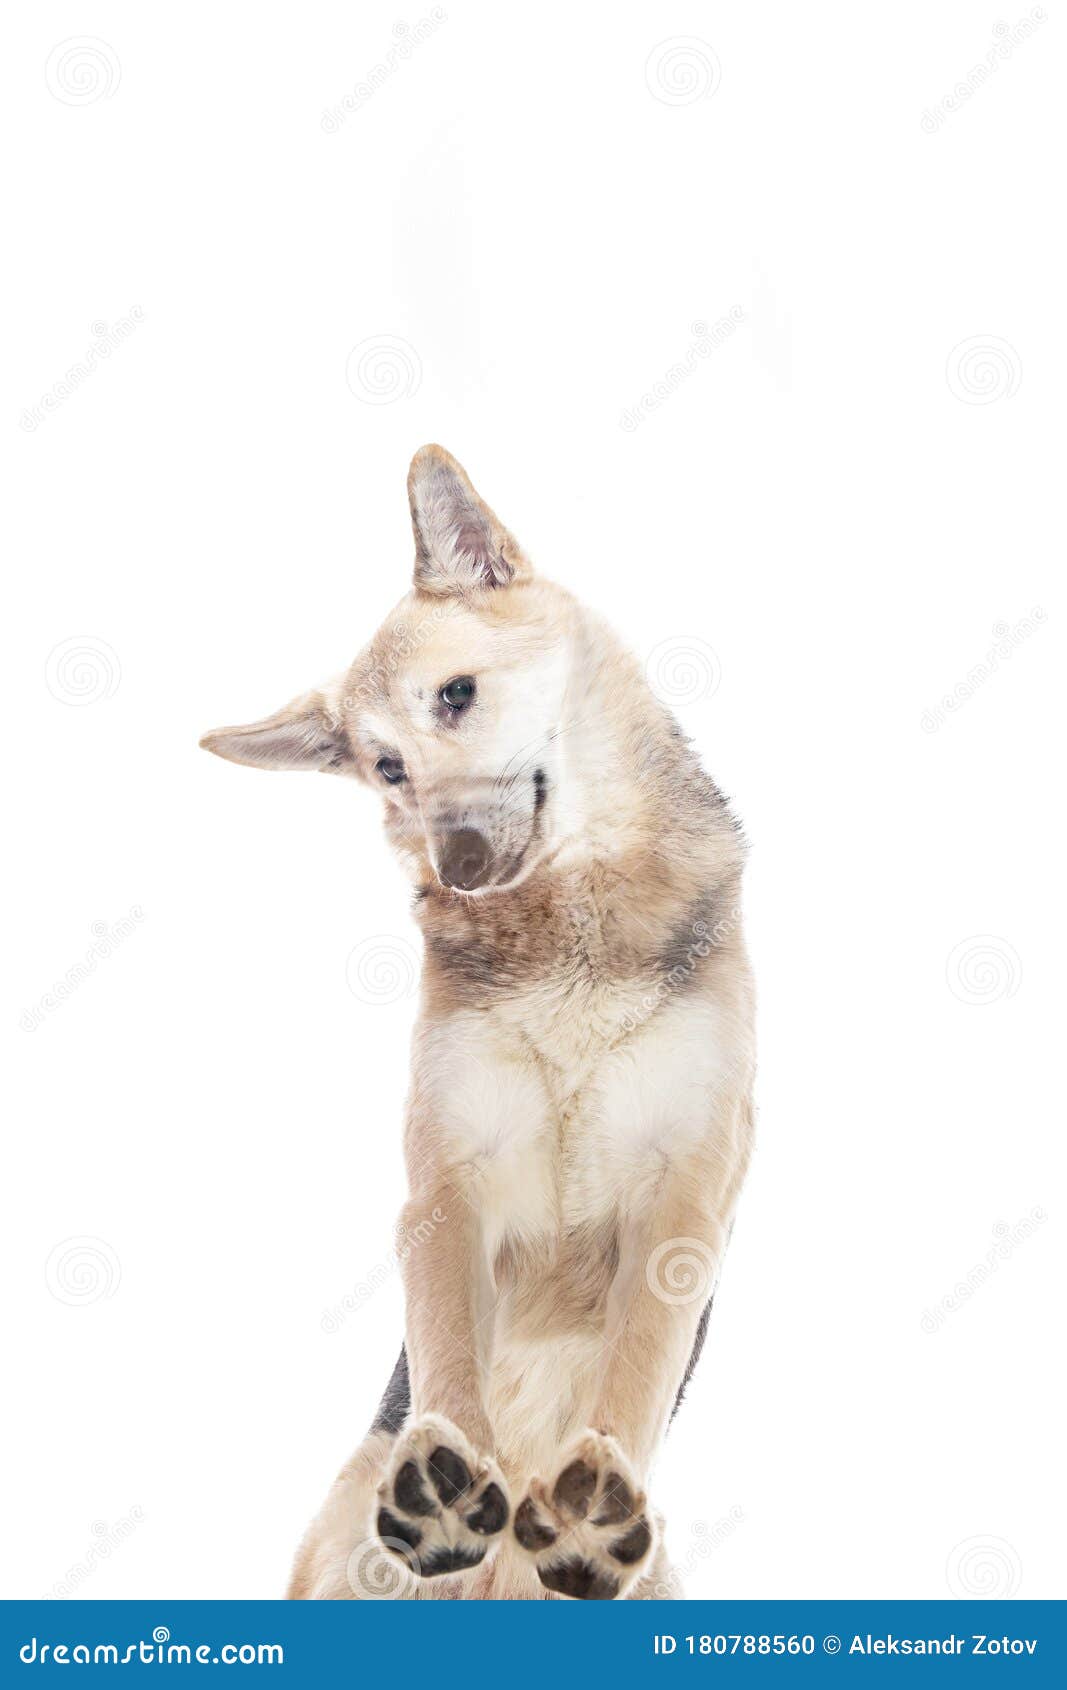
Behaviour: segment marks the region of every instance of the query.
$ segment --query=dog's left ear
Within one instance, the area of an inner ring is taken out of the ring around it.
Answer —
[[[354,760],[341,718],[338,686],[302,694],[280,711],[258,722],[242,726],[220,728],[205,735],[200,742],[200,746],[227,760],[257,767],[287,770],[316,770],[346,774],[354,772]]]
[[[441,446],[427,444],[416,453],[409,472],[408,489],[416,549],[414,580],[417,589],[438,595],[478,588],[499,588],[531,576],[532,569],[516,541],[474,489],[462,466]]]

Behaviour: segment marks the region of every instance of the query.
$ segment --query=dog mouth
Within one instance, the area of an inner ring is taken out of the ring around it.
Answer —
[[[446,830],[438,842],[434,865],[439,880],[444,887],[467,894],[506,889],[516,881],[540,842],[542,835],[542,815],[547,797],[547,780],[543,770],[537,769],[533,778],[533,812],[527,836],[518,849],[499,849],[487,832],[467,824]]]

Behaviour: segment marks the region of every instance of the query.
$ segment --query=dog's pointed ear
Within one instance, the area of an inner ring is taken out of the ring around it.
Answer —
[[[354,761],[342,720],[339,683],[331,687],[305,693],[276,713],[252,724],[216,729],[201,738],[200,746],[227,760],[261,768],[353,773]]]
[[[421,591],[440,595],[476,588],[499,588],[532,575],[530,565],[514,539],[475,490],[461,465],[439,445],[427,445],[415,453],[407,482],[416,549],[414,584]]]

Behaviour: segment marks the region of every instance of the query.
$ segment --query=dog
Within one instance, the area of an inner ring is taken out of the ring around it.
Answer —
[[[297,1554],[288,1595],[295,1598],[405,1597],[631,1599],[680,1594],[647,1487],[654,1458],[698,1355],[753,1136],[754,992],[741,929],[742,836],[724,800],[637,663],[600,619],[538,573],[449,452],[430,444],[414,455],[407,484],[415,541],[414,585],[345,674],[255,724],[214,730],[200,743],[223,758],[257,767],[326,771],[365,782],[382,794],[389,837],[411,872],[425,955],[404,1143],[410,1196],[401,1216],[406,1342],[370,1432],[338,1478]]]

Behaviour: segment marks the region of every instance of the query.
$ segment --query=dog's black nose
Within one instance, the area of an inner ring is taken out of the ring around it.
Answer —
[[[470,891],[484,885],[489,875],[491,856],[489,845],[483,835],[473,829],[461,828],[447,834],[440,849],[439,872],[441,878],[447,885],[463,891]]]

